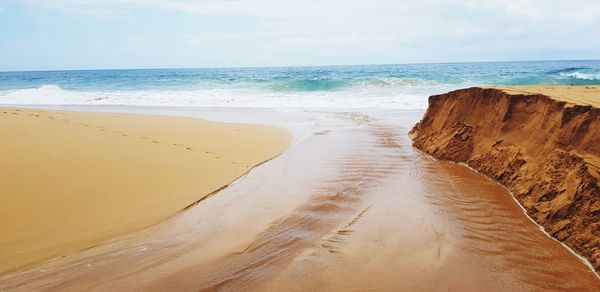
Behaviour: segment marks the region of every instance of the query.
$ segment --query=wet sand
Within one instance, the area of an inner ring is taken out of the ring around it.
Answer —
[[[280,128],[252,125],[215,123],[202,120],[177,117],[156,117],[126,114],[87,113],[9,108],[2,108],[0,112],[0,151],[3,155],[0,165],[0,215],[0,274],[44,260],[94,246],[113,237],[141,229],[162,221],[234,180],[248,171],[254,166],[279,154],[289,145],[292,136]]]
[[[109,243],[44,264],[34,268],[0,277],[0,290],[70,290],[125,291],[129,290],[228,291],[251,290],[263,291],[296,290],[454,290],[477,291],[536,290],[599,290],[600,281],[588,267],[559,243],[547,236],[528,219],[506,189],[463,166],[434,160],[412,148],[406,133],[424,113],[418,112],[331,113],[316,111],[272,113],[241,109],[233,112],[221,112],[222,118],[275,123],[295,133],[295,145],[280,156],[258,167],[225,189],[161,224],[137,233],[124,236]],[[109,110],[180,114],[214,118],[215,111],[135,108]]]

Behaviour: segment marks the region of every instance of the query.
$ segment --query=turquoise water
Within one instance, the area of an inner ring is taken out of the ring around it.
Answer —
[[[54,105],[89,104],[149,105],[154,106],[217,106],[240,107],[375,108],[403,108],[410,109],[425,108],[427,96],[463,87],[482,85],[561,84],[600,85],[600,60],[587,61],[556,61],[465,63],[303,67],[253,68],[175,69],[57,71],[21,72],[0,72],[0,104],[50,104]]]

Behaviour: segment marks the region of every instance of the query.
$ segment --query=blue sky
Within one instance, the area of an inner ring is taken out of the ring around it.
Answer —
[[[356,64],[562,59],[600,59],[600,0],[545,1],[539,0],[378,0],[146,0],[0,0],[0,71],[70,69],[262,66]]]

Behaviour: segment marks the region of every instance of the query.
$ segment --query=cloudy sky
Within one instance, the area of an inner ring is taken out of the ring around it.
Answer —
[[[0,0],[0,70],[39,70],[62,69],[196,67],[269,66],[350,64],[523,60],[564,59],[600,59],[600,0],[292,0]]]

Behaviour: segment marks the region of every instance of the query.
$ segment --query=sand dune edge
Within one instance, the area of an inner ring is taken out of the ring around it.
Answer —
[[[280,128],[269,126],[211,122],[192,118],[105,113],[85,113],[13,108],[0,108],[0,151],[5,154],[0,163],[0,196],[3,202],[0,208],[4,220],[0,223],[0,275],[23,268],[42,261],[96,245],[116,236],[144,228],[162,221],[229,184],[258,165],[280,154],[290,145],[291,134]]]

